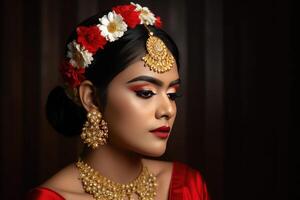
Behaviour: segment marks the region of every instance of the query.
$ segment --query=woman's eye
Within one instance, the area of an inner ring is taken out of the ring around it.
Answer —
[[[170,100],[171,99],[172,101],[177,100],[175,99],[182,96],[176,93],[169,93],[167,94]]]
[[[156,94],[150,90],[138,90],[140,91],[136,91],[136,95],[138,96],[146,99],[151,97]]]

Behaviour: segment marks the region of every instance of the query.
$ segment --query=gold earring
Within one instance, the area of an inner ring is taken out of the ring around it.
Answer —
[[[82,129],[81,137],[84,143],[88,145],[89,148],[90,146],[94,149],[98,148],[100,144],[101,145],[105,145],[107,143],[108,133],[108,129],[107,124],[104,120],[101,114],[98,110],[93,110],[87,113],[87,120],[84,125]]]

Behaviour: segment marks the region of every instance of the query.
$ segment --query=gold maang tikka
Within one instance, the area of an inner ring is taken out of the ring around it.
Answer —
[[[173,56],[164,43],[160,38],[156,37],[152,31],[145,25],[145,27],[148,31],[149,33],[149,37],[146,42],[146,46],[147,54],[141,59],[145,62],[145,66],[149,67],[149,69],[155,72],[159,73],[163,73],[170,70],[173,66],[175,62],[175,60]]]

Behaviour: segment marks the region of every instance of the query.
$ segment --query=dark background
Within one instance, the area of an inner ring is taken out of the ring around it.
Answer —
[[[146,0],[135,2],[148,7],[157,15],[161,16],[164,23],[164,27],[178,44],[181,54],[181,73],[184,97],[178,101],[178,116],[174,133],[169,143],[169,148],[163,159],[182,161],[201,171],[207,182],[210,194],[213,200],[245,200],[288,199],[287,188],[287,158],[288,136],[291,126],[291,91],[295,91],[290,74],[290,6],[287,1],[199,0]],[[41,183],[67,164],[76,160],[81,148],[79,138],[68,139],[56,134],[45,119],[44,107],[48,92],[60,82],[57,68],[63,53],[66,37],[78,22],[96,12],[127,1],[99,0],[1,0],[0,8],[1,18],[0,40],[1,44],[0,71],[0,134],[0,163],[1,199],[21,199],[26,191]]]

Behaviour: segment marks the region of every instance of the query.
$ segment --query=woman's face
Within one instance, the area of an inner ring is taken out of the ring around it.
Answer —
[[[104,112],[104,118],[108,124],[109,132],[109,140],[110,144],[118,146],[120,148],[135,152],[143,155],[152,156],[160,156],[165,152],[167,141],[171,131],[176,115],[176,105],[175,100],[179,86],[179,76],[176,63],[170,71],[160,74],[149,70],[149,68],[144,66],[144,61],[137,61],[118,74],[111,82],[108,87],[107,98],[107,103]]]

